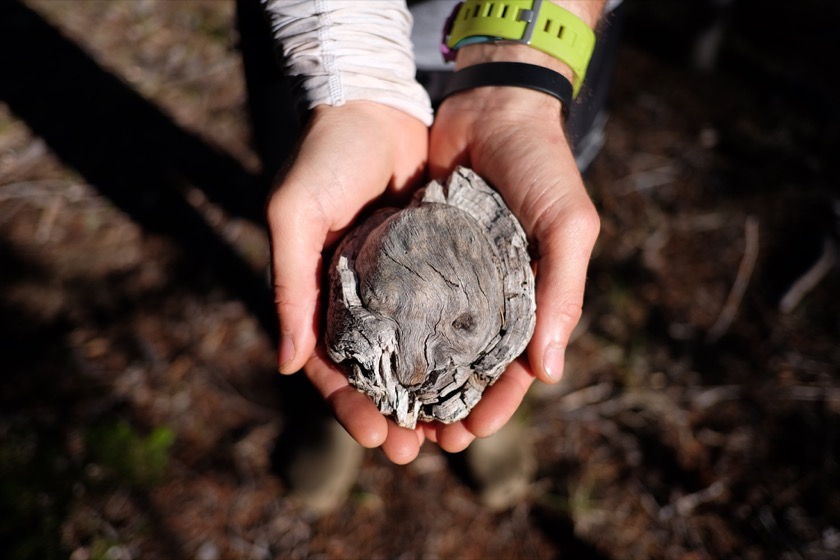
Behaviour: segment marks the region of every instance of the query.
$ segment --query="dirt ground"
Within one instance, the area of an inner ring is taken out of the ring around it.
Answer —
[[[410,466],[393,466],[376,450],[368,451],[348,503],[318,520],[295,508],[276,469],[282,436],[295,428],[287,397],[301,384],[274,374],[273,316],[265,278],[268,250],[261,218],[260,162],[252,145],[233,0],[27,0],[0,8],[0,557],[18,559],[496,558],[840,559],[840,277],[838,273],[840,94],[831,77],[839,50],[837,5],[808,0],[785,12],[783,3],[737,0],[717,18],[707,4],[628,0],[624,40],[616,66],[604,147],[585,179],[604,223],[591,265],[583,325],[568,355],[567,375],[558,387],[535,387],[523,410],[538,452],[539,471],[528,498],[505,512],[488,511],[438,448],[428,444]],[[718,23],[722,41],[715,60],[707,64],[695,54]]]

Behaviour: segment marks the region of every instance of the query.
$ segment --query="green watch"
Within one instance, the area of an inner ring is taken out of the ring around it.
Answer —
[[[595,44],[595,34],[583,21],[570,12],[550,2],[539,0],[466,0],[456,10],[448,25],[449,29],[443,33],[447,51],[452,52],[465,45],[500,40],[525,44],[542,51],[566,63],[574,72],[573,95],[577,96],[584,78]]]

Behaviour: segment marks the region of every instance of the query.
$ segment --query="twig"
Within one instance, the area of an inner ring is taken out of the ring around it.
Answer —
[[[826,402],[830,405],[840,405],[840,388],[836,387],[811,386],[801,385],[797,385],[785,390],[781,394],[781,398],[797,401],[815,402],[820,401]]]
[[[704,389],[700,392],[689,398],[692,408],[696,410],[701,410],[710,408],[724,401],[730,400],[734,400],[740,397],[741,393],[741,387],[737,385],[724,385]]]
[[[661,251],[668,243],[670,239],[670,235],[667,227],[659,226],[652,234],[647,237],[642,246],[642,260],[645,266],[650,270],[659,271],[663,265],[661,255]]]
[[[570,412],[595,404],[601,403],[607,399],[611,394],[613,390],[613,384],[604,382],[597,385],[586,387],[568,394],[562,398],[559,407],[565,412]]]
[[[75,202],[81,199],[86,193],[86,187],[80,183],[68,180],[60,179],[39,179],[41,180],[20,181],[0,184],[0,202],[16,199],[25,198],[36,198],[50,196],[60,196],[65,198],[71,202]]]
[[[669,521],[673,518],[675,514],[681,517],[689,516],[698,506],[714,501],[723,494],[727,487],[726,483],[722,480],[718,480],[706,488],[697,492],[679,497],[672,503],[662,508],[659,513],[659,521]]]
[[[729,328],[737,313],[739,307],[752,275],[759,251],[759,222],[754,216],[747,216],[745,223],[745,246],[744,253],[731,289],[724,305],[716,321],[707,334],[707,342],[713,342],[718,341]]]
[[[832,238],[826,237],[823,242],[823,250],[821,255],[814,265],[792,284],[780,301],[779,306],[779,310],[783,313],[790,313],[808,293],[818,285],[830,271],[836,262],[837,254],[837,248]]]
[[[58,196],[53,196],[47,206],[42,212],[36,231],[35,236],[36,240],[40,243],[44,243],[48,242],[51,236],[54,224],[63,205],[63,199]]]
[[[637,192],[644,191],[667,185],[674,182],[677,176],[677,170],[670,163],[657,168],[635,172],[619,180],[619,184],[624,188],[618,189],[618,196],[625,196]]]

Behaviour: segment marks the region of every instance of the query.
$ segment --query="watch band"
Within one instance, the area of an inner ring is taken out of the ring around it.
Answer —
[[[574,73],[573,96],[578,95],[595,43],[595,34],[581,19],[557,5],[543,0],[466,0],[457,10],[457,14],[452,18],[446,44],[452,50],[474,42],[505,40],[525,44],[542,51],[568,64]]]
[[[572,99],[572,86],[566,77],[548,68],[542,66],[518,62],[489,62],[466,67],[453,73],[442,96],[443,100],[449,96],[468,89],[490,86],[510,86],[531,89],[550,95],[561,101],[564,116],[568,115],[568,109]]]

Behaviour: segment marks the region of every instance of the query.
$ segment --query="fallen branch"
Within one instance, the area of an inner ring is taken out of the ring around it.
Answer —
[[[661,508],[658,516],[660,521],[665,522],[672,520],[675,515],[682,517],[688,516],[699,506],[714,501],[722,495],[727,488],[726,482],[719,480],[713,483],[708,487],[697,492],[679,497],[672,503]]]
[[[837,249],[834,241],[830,238],[826,237],[823,242],[823,250],[819,259],[799,278],[794,282],[781,299],[779,305],[779,310],[783,313],[789,313],[794,310],[801,300],[820,283],[831,270],[836,261],[837,253]]]
[[[747,216],[745,223],[745,246],[744,253],[731,289],[724,305],[716,321],[707,334],[707,342],[714,342],[720,339],[729,328],[735,317],[752,275],[759,251],[759,222],[754,216]]]

